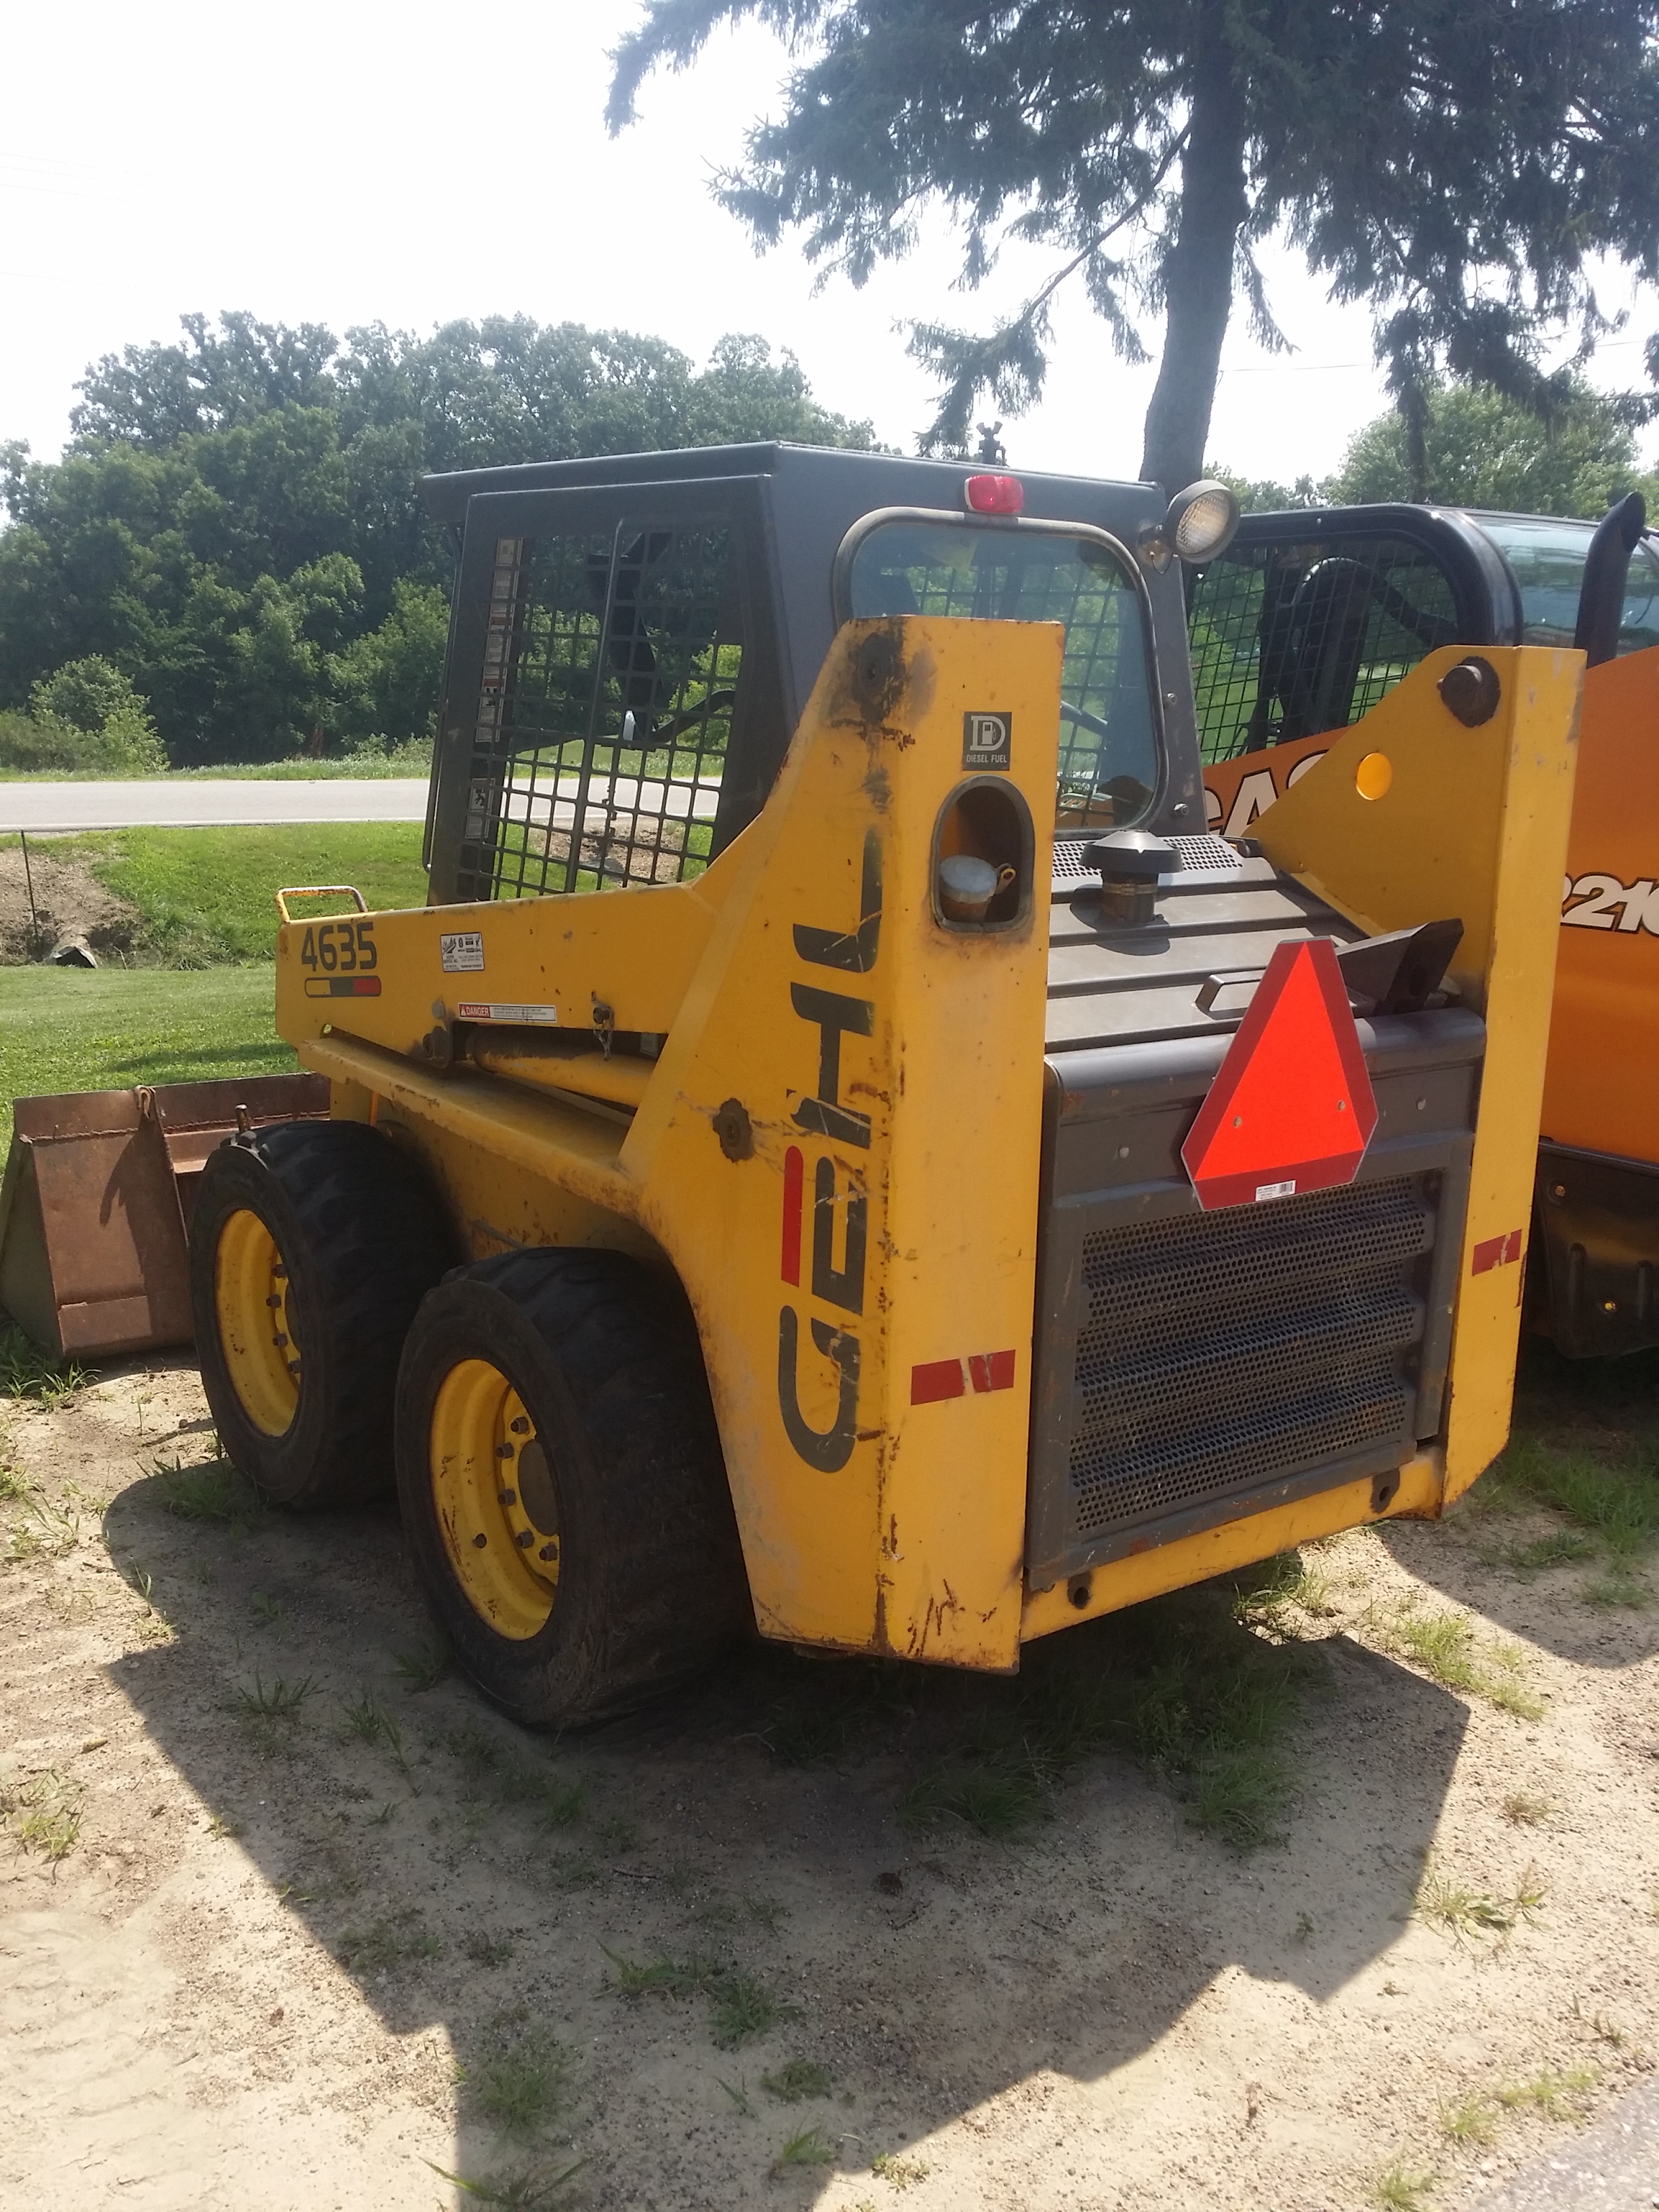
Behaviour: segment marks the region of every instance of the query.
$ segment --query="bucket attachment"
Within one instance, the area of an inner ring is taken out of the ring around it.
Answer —
[[[186,1229],[197,1178],[210,1152],[240,1128],[328,1115],[329,1084],[320,1076],[301,1073],[34,1097],[15,1101],[14,1133],[0,1193],[0,1303],[29,1335],[59,1358],[115,1356],[192,1341]]]

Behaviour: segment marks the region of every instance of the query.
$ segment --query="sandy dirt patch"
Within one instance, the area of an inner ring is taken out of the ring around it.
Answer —
[[[35,838],[28,843],[27,874],[21,847],[9,836],[0,847],[0,965],[24,964],[65,938],[86,938],[98,957],[130,951],[143,919],[135,907],[110,892],[95,877],[85,856],[58,848],[56,840]],[[35,919],[32,925],[29,890],[32,881]]]
[[[1294,1635],[1309,1656],[1288,1751],[1297,1786],[1278,1843],[1244,1856],[1191,1825],[1189,1794],[1125,1756],[1091,1754],[1053,1785],[1043,1820],[1000,1842],[952,1818],[915,1828],[918,1720],[888,1677],[850,1732],[811,1729],[843,1696],[836,1665],[753,1653],[648,1715],[564,1742],[520,1732],[452,1674],[429,1681],[433,1643],[392,1510],[304,1519],[259,1513],[222,1477],[194,1371],[166,1364],[121,1371],[57,1408],[2,1405],[11,1494],[0,1509],[0,2206],[36,2205],[46,2187],[77,2206],[377,2212],[483,2202],[553,2207],[987,2212],[1339,2212],[1393,2199],[1455,2212],[1613,2100],[1659,2049],[1659,1615],[1588,1602],[1592,1565],[1514,1571],[1514,1524],[1477,1515],[1318,1547],[1295,1601],[1229,1636]],[[1401,1655],[1400,1622],[1454,1614],[1501,1698],[1451,1692]],[[993,1716],[1018,1685],[971,1682],[958,1714]]]

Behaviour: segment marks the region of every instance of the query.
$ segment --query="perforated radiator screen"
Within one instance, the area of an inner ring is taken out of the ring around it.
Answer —
[[[1123,1525],[1182,1510],[1230,1492],[1392,1442],[1409,1455],[1415,1416],[1417,1350],[1425,1332],[1424,1263],[1434,1243],[1435,1215],[1424,1177],[1404,1176],[1236,1210],[1139,1222],[1090,1232],[1082,1241],[1083,1308],[1076,1341],[1069,1474],[1071,1540],[1085,1544]]]

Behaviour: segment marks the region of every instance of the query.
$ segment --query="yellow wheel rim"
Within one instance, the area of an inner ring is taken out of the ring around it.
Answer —
[[[434,1505],[452,1567],[462,1589],[481,1618],[500,1635],[520,1642],[537,1634],[551,1615],[561,1569],[556,1498],[544,1451],[522,1399],[506,1376],[488,1360],[471,1359],[458,1363],[443,1378],[431,1414],[428,1458]]]
[[[301,1363],[300,1347],[289,1310],[288,1273],[277,1244],[264,1221],[250,1210],[239,1210],[230,1216],[221,1232],[216,1260],[216,1307],[220,1345],[228,1374],[246,1418],[264,1435],[279,1437],[292,1425],[299,1404]]]

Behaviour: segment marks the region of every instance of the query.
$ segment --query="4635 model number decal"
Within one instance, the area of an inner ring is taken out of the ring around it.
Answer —
[[[1640,931],[1659,937],[1659,896],[1654,879],[1642,878],[1628,884],[1612,874],[1589,872],[1576,878],[1564,878],[1562,926],[1631,933]]]
[[[298,963],[309,972],[304,981],[305,995],[309,998],[378,997],[381,990],[373,921],[346,919],[305,927]]]

